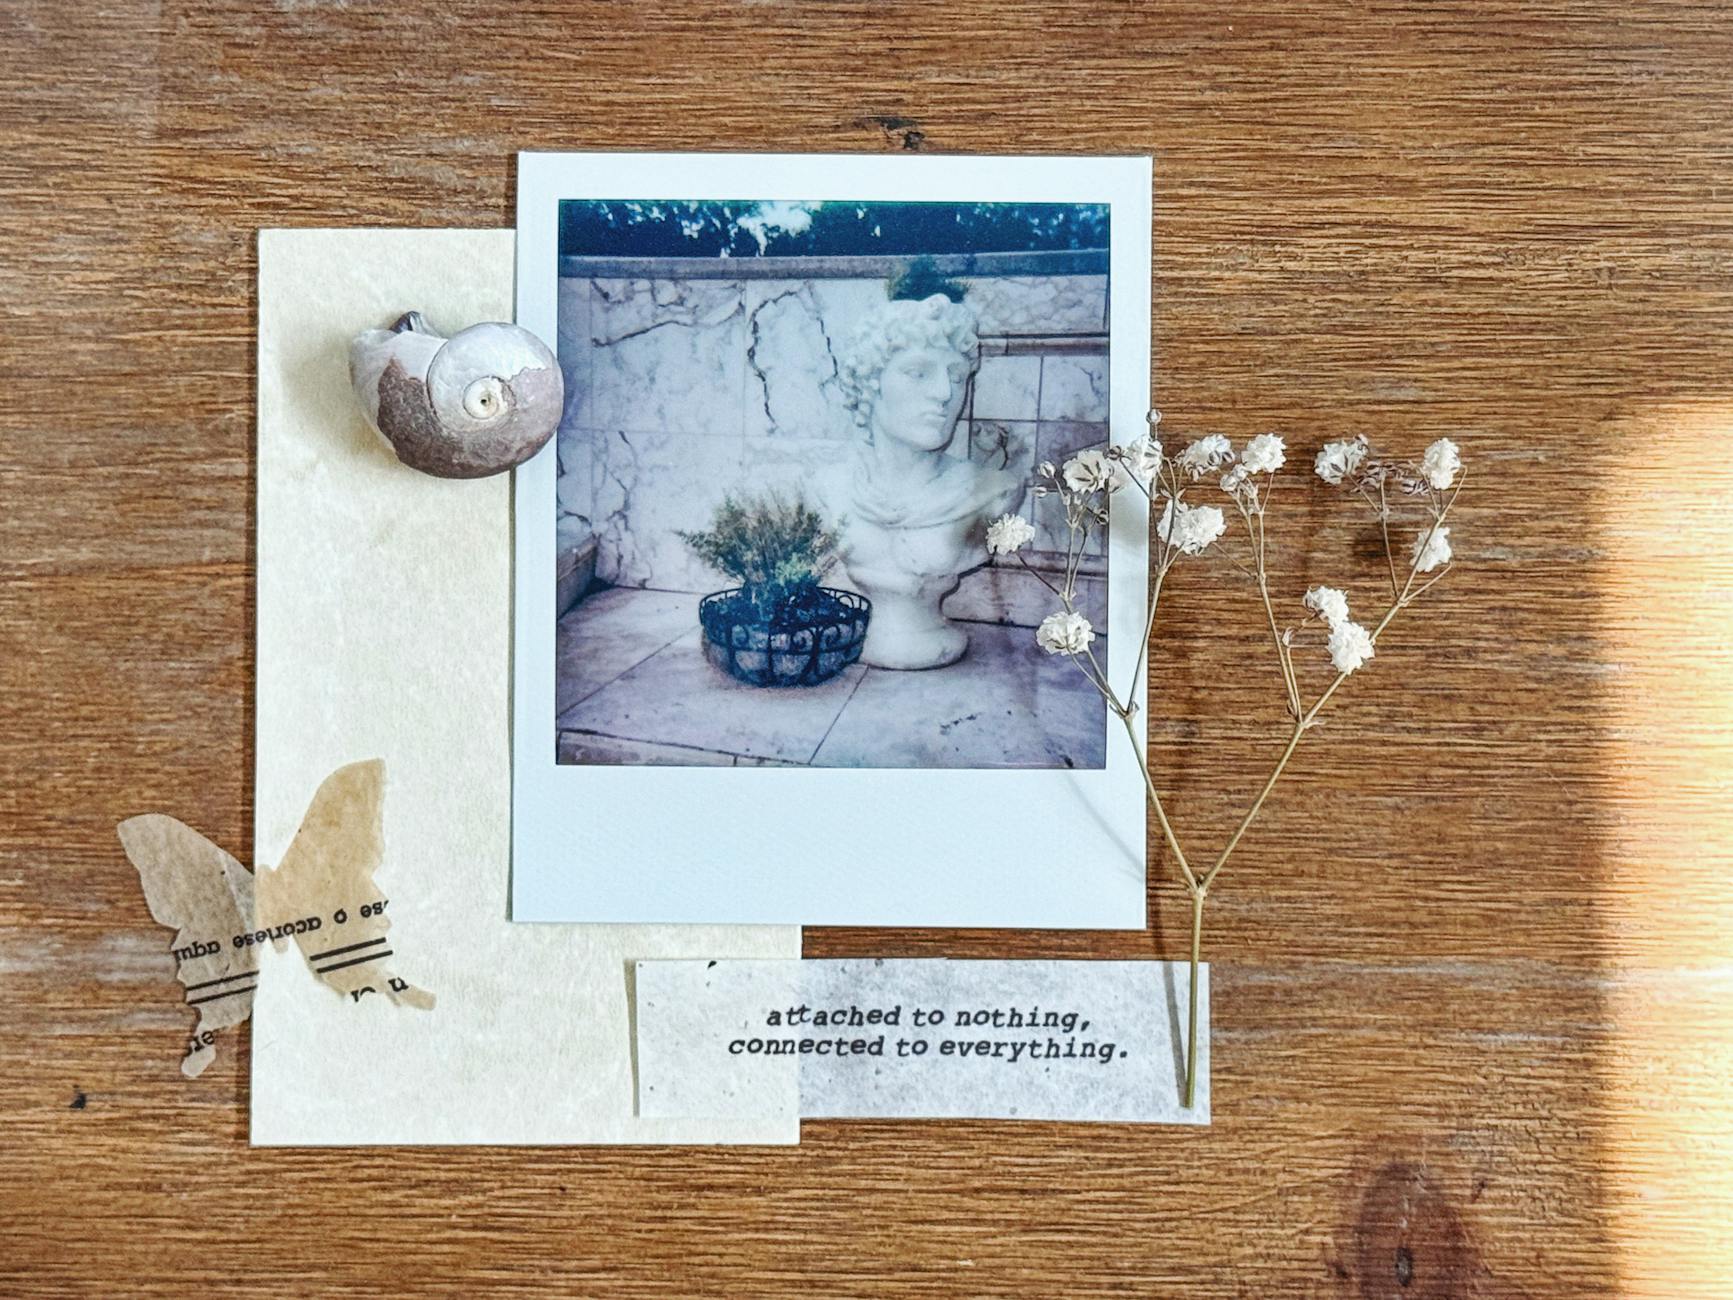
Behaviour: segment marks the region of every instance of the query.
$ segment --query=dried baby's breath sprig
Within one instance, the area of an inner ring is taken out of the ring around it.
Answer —
[[[1458,445],[1449,438],[1439,438],[1427,447],[1419,461],[1384,457],[1373,454],[1364,434],[1348,442],[1329,443],[1319,454],[1314,468],[1319,478],[1364,500],[1381,527],[1392,595],[1399,597],[1403,589],[1399,582],[1396,551],[1391,542],[1392,496],[1417,500],[1430,516],[1430,524],[1422,527],[1409,545],[1410,581],[1415,574],[1448,568],[1452,553],[1444,518],[1454,500],[1463,468]]]
[[[1456,443],[1440,438],[1416,461],[1379,457],[1364,435],[1325,443],[1312,465],[1319,479],[1365,501],[1380,522],[1392,593],[1391,603],[1371,630],[1351,618],[1347,593],[1322,585],[1307,590],[1302,604],[1328,630],[1324,648],[1335,677],[1308,705],[1292,653],[1304,627],[1281,626],[1270,591],[1265,520],[1276,480],[1287,459],[1286,442],[1274,433],[1258,434],[1237,452],[1225,435],[1207,434],[1167,457],[1158,434],[1159,413],[1151,411],[1148,432],[1126,443],[1077,453],[1060,467],[1046,461],[1037,468],[1035,494],[1060,496],[1067,520],[1066,558],[1056,585],[1021,554],[1036,534],[1026,521],[1007,515],[988,527],[988,548],[996,555],[1013,555],[1053,593],[1061,607],[1043,620],[1035,635],[1042,650],[1071,659],[1127,730],[1149,801],[1192,903],[1191,986],[1184,1100],[1188,1108],[1195,1100],[1198,1005],[1196,995],[1204,905],[1210,888],[1260,811],[1306,733],[1347,678],[1375,657],[1376,641],[1394,618],[1448,572],[1452,557],[1448,516],[1462,485],[1462,460]],[[1186,499],[1211,477],[1244,526],[1248,564],[1237,565],[1255,581],[1270,631],[1291,731],[1273,770],[1226,843],[1207,870],[1192,866],[1168,817],[1134,721],[1146,683],[1145,664],[1164,581],[1178,561],[1208,553],[1228,530],[1223,508]],[[1111,496],[1127,489],[1143,493],[1154,516],[1149,602],[1132,678],[1124,691],[1114,691],[1093,649],[1097,632],[1077,606],[1077,569],[1092,536],[1109,523]],[[1419,502],[1427,515],[1408,548],[1406,580],[1400,580],[1391,535],[1392,497]],[[1418,576],[1437,574],[1416,588]]]
[[[1362,435],[1352,439],[1326,443],[1317,454],[1314,462],[1316,475],[1332,485],[1340,485],[1346,477],[1357,472],[1367,453],[1367,441]]]

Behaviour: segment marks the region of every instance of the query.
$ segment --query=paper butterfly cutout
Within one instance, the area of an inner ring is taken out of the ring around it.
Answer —
[[[147,814],[127,819],[116,828],[125,852],[138,871],[152,918],[176,932],[172,947],[187,1004],[200,1014],[181,1069],[195,1078],[215,1059],[215,1034],[250,1017],[265,943],[280,949],[291,937],[321,982],[356,1001],[372,992],[423,1010],[434,1006],[434,996],[395,976],[385,962],[394,955],[388,937],[387,904],[372,879],[383,858],[384,762],[370,759],[339,768],[320,784],[279,867],[249,869],[198,832],[166,814]]]

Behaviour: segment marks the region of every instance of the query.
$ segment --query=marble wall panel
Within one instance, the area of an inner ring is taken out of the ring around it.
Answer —
[[[566,390],[566,416],[581,424],[583,412],[582,405],[591,385],[591,344],[590,335],[592,284],[588,278],[566,278],[559,281],[555,351],[561,366]]]
[[[705,529],[722,497],[743,487],[742,439],[708,436],[644,436],[622,431],[606,431],[594,439],[595,527],[599,542],[597,577],[607,583],[675,591],[710,591],[729,585],[724,577],[695,557],[677,532]]]
[[[747,342],[743,284],[733,281],[594,280],[590,325],[592,361],[589,393],[579,412],[585,426],[640,434],[736,437],[740,436]]]
[[[1032,477],[1036,462],[1037,424],[1031,420],[977,420],[969,425],[970,459],[994,469],[1007,469],[1027,480]],[[1028,515],[1027,498],[1021,513]]]
[[[557,520],[561,538],[579,536],[591,530],[594,503],[593,468],[595,431],[562,426],[556,435],[557,477]]]
[[[971,410],[974,418],[997,420],[1030,420],[1038,418],[1043,358],[1037,355],[989,356],[982,358],[975,380]]]
[[[1027,277],[963,277],[969,300],[979,313],[983,334],[1046,335],[1098,334],[1106,332],[1108,317],[1108,278],[1099,274]]]
[[[560,427],[555,436],[557,463],[557,554],[562,557],[590,536],[593,507],[592,454],[581,420],[591,383],[590,309],[592,285],[588,278],[565,278],[559,282],[556,351],[565,386],[564,408]]]
[[[838,360],[859,322],[884,300],[881,284],[868,280],[769,280],[747,282],[744,303],[747,345],[743,428],[748,436],[836,439],[855,436],[852,414],[844,405],[838,378]]]
[[[743,440],[743,479],[757,489],[771,490],[786,496],[802,496],[814,505],[818,504],[815,483],[817,476],[852,453],[853,439],[791,439],[770,435],[748,437]]]
[[[1040,418],[1044,420],[1069,421],[1106,421],[1109,417],[1109,364],[1106,355],[1047,355],[1041,359]]]

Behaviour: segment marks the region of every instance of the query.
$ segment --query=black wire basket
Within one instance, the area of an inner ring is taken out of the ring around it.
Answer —
[[[855,592],[816,586],[780,604],[768,619],[737,587],[706,595],[699,608],[706,658],[735,679],[755,686],[790,687],[815,685],[832,678],[859,659],[871,613],[871,602]]]

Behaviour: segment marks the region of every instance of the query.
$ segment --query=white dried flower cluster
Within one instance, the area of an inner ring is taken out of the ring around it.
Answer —
[[[1036,638],[1039,645],[1050,654],[1078,655],[1086,651],[1095,638],[1095,631],[1086,617],[1074,612],[1059,612],[1047,616],[1036,630]]]
[[[1081,493],[1115,489],[1122,485],[1121,472],[1118,465],[1099,449],[1089,449],[1078,453],[1065,463],[1062,473],[1066,485],[1074,491]]]
[[[1333,665],[1338,673],[1345,675],[1353,672],[1365,662],[1374,657],[1374,646],[1370,635],[1365,628],[1354,622],[1345,620],[1332,627],[1328,641],[1328,648]]]
[[[1441,524],[1421,533],[1415,538],[1411,552],[1411,560],[1417,572],[1426,573],[1450,562],[1452,554],[1449,538],[1450,528]]]
[[[1285,464],[1285,444],[1280,436],[1269,433],[1254,436],[1240,454],[1239,465],[1249,474],[1272,473]]]
[[[1220,481],[1221,490],[1231,495],[1239,495],[1244,492],[1253,476],[1261,474],[1272,474],[1285,464],[1285,446],[1282,438],[1274,434],[1262,434],[1251,438],[1237,460]],[[1243,504],[1252,504],[1252,495],[1247,495]]]
[[[1188,506],[1167,497],[1157,526],[1157,537],[1169,543],[1180,552],[1190,555],[1199,555],[1225,532],[1225,518],[1220,508],[1209,506]]]
[[[1211,434],[1192,442],[1173,459],[1174,465],[1194,481],[1220,468],[1234,458],[1231,443],[1224,435]]]
[[[1125,471],[1146,487],[1154,481],[1160,472],[1163,454],[1162,444],[1152,433],[1109,449],[1108,455],[1118,461]]]
[[[1329,626],[1334,627],[1349,620],[1349,609],[1345,593],[1338,589],[1325,586],[1318,586],[1307,590],[1303,603],[1321,617]]]
[[[1340,485],[1345,478],[1355,473],[1368,453],[1368,440],[1362,435],[1352,439],[1326,443],[1316,456],[1314,466],[1317,476],[1332,485]]]
[[[1350,674],[1375,655],[1371,636],[1363,626],[1351,620],[1346,595],[1339,589],[1318,585],[1308,590],[1303,603],[1323,619],[1330,629],[1327,646],[1334,668],[1341,674]]]
[[[1459,448],[1455,442],[1448,438],[1440,438],[1427,447],[1420,464],[1420,474],[1433,489],[1441,491],[1451,488],[1461,468]]]
[[[1005,514],[989,524],[986,533],[986,547],[990,554],[1001,555],[1012,554],[1029,544],[1035,537],[1035,529],[1029,521],[1020,516]]]
[[[1363,492],[1377,491],[1381,499],[1388,486],[1411,496],[1447,491],[1454,485],[1462,469],[1460,449],[1452,439],[1442,437],[1430,444],[1418,462],[1372,458],[1367,438],[1362,435],[1352,439],[1328,443],[1316,454],[1315,467],[1317,475],[1330,484],[1340,486],[1346,482]]]

